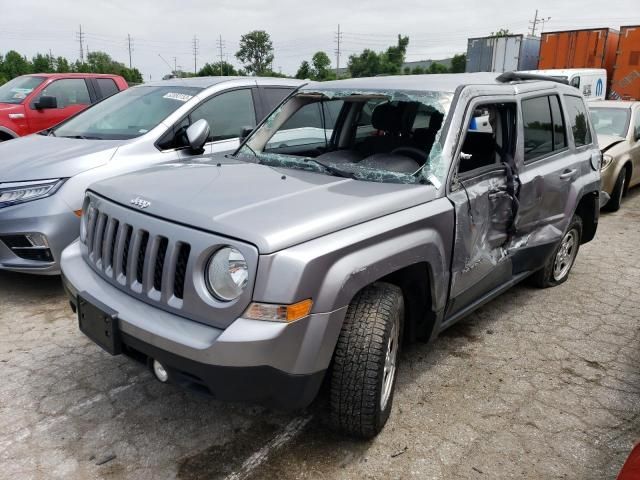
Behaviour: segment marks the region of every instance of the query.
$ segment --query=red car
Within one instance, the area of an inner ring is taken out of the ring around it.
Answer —
[[[128,87],[127,83],[122,76],[101,74],[64,73],[66,74],[36,74],[17,77],[0,87],[0,141],[6,140],[47,129],[91,105]]]

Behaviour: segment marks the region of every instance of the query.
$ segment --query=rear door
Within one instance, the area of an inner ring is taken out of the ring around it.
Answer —
[[[77,78],[65,78],[55,80],[44,87],[34,98],[30,103],[28,107],[28,113],[31,130],[35,132],[49,128],[59,123],[69,117],[88,107],[91,103],[89,91],[85,79]],[[39,109],[35,107],[41,96],[47,95],[56,98],[57,104],[57,108],[47,109]]]
[[[555,92],[530,94],[521,99],[522,139],[518,156],[523,163],[519,166],[520,194],[519,210],[515,226],[523,243],[515,255],[514,273],[538,267],[547,259],[566,230],[577,206],[580,184],[575,180],[587,173],[582,169],[590,167],[590,157],[592,153],[592,136],[586,108],[581,97],[561,95]]]

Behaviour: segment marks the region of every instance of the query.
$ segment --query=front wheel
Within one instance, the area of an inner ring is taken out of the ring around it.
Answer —
[[[380,282],[363,289],[349,305],[336,348],[331,373],[330,400],[332,426],[338,430],[349,435],[362,438],[372,438],[382,430],[390,414],[395,386],[398,355],[401,340],[404,317],[404,305],[402,292],[397,286]]]
[[[541,288],[556,286],[566,281],[573,266],[578,253],[582,234],[582,222],[580,217],[574,216],[567,231],[560,242],[553,254],[542,269],[537,272],[532,276],[532,280],[535,285]]]

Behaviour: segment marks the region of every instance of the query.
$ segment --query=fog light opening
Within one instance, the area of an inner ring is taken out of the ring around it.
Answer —
[[[165,383],[168,381],[169,377],[168,371],[166,369],[160,362],[154,359],[152,364],[153,370],[153,372],[155,376],[160,382]]]

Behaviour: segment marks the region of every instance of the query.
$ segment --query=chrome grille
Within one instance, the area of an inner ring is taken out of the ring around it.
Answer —
[[[143,229],[138,229],[95,208],[89,221],[86,245],[89,258],[98,269],[108,276],[137,293],[148,292],[150,297],[183,299],[186,271],[190,255],[190,244],[178,242],[170,246],[168,238],[160,235],[155,235]],[[173,272],[170,279],[167,272]],[[169,249],[175,249],[176,255]]]

